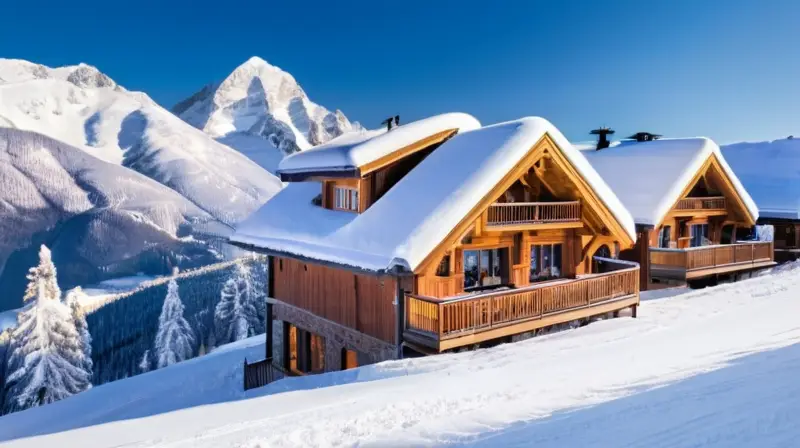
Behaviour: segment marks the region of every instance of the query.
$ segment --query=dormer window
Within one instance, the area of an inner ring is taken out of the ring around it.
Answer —
[[[358,211],[359,205],[358,189],[355,188],[336,186],[334,189],[334,208],[339,210]]]

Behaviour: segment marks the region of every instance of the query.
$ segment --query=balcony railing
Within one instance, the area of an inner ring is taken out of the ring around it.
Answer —
[[[245,391],[251,389],[264,386],[268,384],[283,378],[289,376],[287,372],[274,364],[272,358],[268,358],[249,364],[245,358],[243,368],[243,385]]]
[[[675,274],[686,278],[699,277],[703,275],[749,269],[771,264],[774,260],[773,242],[749,242],[733,244],[705,246],[682,249],[673,249],[651,248],[650,253],[651,273],[656,277],[660,276],[669,277]]]
[[[639,266],[626,264],[620,270],[573,279],[556,280],[526,287],[443,299],[406,294],[405,311],[405,329],[431,341],[439,348],[441,341],[537,320],[574,310],[587,309],[587,316],[591,314],[591,308],[624,297],[633,297],[638,304],[639,282]]]
[[[677,205],[677,210],[687,211],[692,210],[726,210],[726,198],[721,196],[717,197],[700,197],[684,198],[680,200]]]
[[[568,202],[538,202],[496,203],[489,206],[487,218],[487,226],[503,226],[571,222],[581,222],[581,206],[579,201],[570,201]]]

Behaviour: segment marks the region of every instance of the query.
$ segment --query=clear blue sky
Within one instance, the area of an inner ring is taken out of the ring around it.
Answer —
[[[722,143],[748,139],[770,139],[800,132],[800,1],[694,1],[580,1],[576,0],[528,1],[331,1],[289,0],[189,2],[121,1],[52,2],[5,0],[0,31],[0,56],[30,60],[52,66],[85,62],[96,66],[129,89],[143,90],[167,108],[206,84],[220,79],[254,54],[292,73],[313,100],[329,108],[337,108],[370,127],[377,127],[383,117],[399,113],[405,121],[446,111],[467,111],[487,124],[529,115],[546,116],[572,140],[590,140],[587,130],[602,125],[614,127],[622,137],[640,129],[672,136],[707,135]]]

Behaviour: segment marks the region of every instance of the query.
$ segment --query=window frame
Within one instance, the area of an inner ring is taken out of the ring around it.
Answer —
[[[530,283],[534,283],[556,279],[564,277],[563,272],[564,258],[564,243],[560,242],[552,243],[533,243],[529,245],[530,258],[530,262],[528,270],[529,277],[528,279]],[[550,275],[534,278],[532,277],[534,265],[539,269],[539,260],[544,258],[543,252],[545,247],[550,247],[550,259],[548,268],[551,273]],[[557,275],[552,275],[554,267],[558,269]],[[559,262],[559,266],[555,266],[556,257]],[[559,246],[557,257],[555,247]]]
[[[336,210],[355,212],[359,212],[359,192],[358,188],[350,187],[348,186],[334,185],[333,192],[333,209]]]

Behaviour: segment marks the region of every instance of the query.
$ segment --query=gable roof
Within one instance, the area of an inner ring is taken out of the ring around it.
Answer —
[[[756,205],[723,156],[717,144],[707,138],[668,138],[645,142],[624,141],[603,150],[586,150],[582,151],[591,164],[602,176],[632,215],[637,224],[650,225],[658,225],[672,208],[709,158],[714,155],[723,171],[730,181],[754,221],[758,216]]]
[[[550,137],[632,240],[636,239],[633,219],[611,190],[578,150],[574,149],[554,126],[542,118],[525,118],[458,134],[434,151],[394,186],[379,200],[360,215],[325,209],[312,205],[311,200],[320,193],[319,183],[292,183],[271,199],[259,210],[239,226],[230,241],[274,251],[375,271],[385,271],[397,266],[413,271],[443,242],[448,235],[530,151],[546,135]]]
[[[357,172],[359,168],[388,156],[395,152],[433,136],[448,131],[466,131],[480,128],[479,121],[470,115],[462,113],[446,113],[402,125],[388,131],[384,128],[379,130],[349,132],[333,139],[325,144],[293,154],[283,159],[278,166],[278,173],[284,177],[292,174],[317,172],[336,173]]]
[[[800,220],[800,139],[782,139],[773,141],[757,142],[746,142],[722,146],[722,152],[729,164],[755,200],[761,217],[770,218]]]

